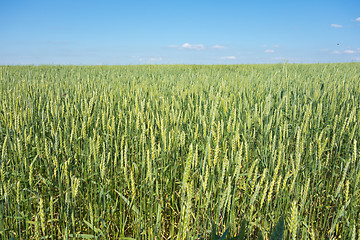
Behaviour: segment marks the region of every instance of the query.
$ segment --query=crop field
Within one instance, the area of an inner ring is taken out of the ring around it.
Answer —
[[[360,125],[360,63],[326,64],[284,64],[270,65],[218,65],[210,66],[188,65],[94,66],[0,66],[0,239],[189,239],[208,238],[213,225],[219,236],[230,226],[229,237],[245,233],[246,239],[270,239],[272,229],[282,216],[285,222],[284,239],[360,239],[360,161],[359,157]]]

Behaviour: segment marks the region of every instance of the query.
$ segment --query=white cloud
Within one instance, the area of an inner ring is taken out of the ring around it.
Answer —
[[[263,52],[268,53],[274,53],[276,51],[272,49],[267,49]]]
[[[197,50],[214,49],[225,49],[226,47],[222,45],[217,44],[210,47],[206,47],[202,44],[195,44],[185,43],[180,46],[178,45],[168,45],[168,48],[186,49]]]
[[[161,61],[162,59],[162,57],[152,57],[151,56],[150,61]]]
[[[204,50],[205,48],[206,47],[202,44],[195,44],[185,43],[180,46],[176,45],[168,45],[169,48],[187,49],[198,50]]]
[[[154,57],[138,56],[132,56],[133,59],[139,61],[137,62],[142,63],[155,62],[161,61],[164,59],[161,57]]]
[[[140,62],[144,61],[143,60],[143,58],[139,56],[132,56],[132,58],[138,60]]]
[[[230,60],[234,60],[237,58],[234,56],[224,56],[226,57],[221,57],[221,59]]]
[[[222,45],[215,45],[210,48],[215,49],[223,49],[226,47]]]
[[[195,44],[185,43],[179,48],[184,49],[190,49],[197,50],[201,50],[205,49],[204,45],[202,44]]]
[[[346,50],[342,51],[336,50],[331,52],[334,54],[343,54],[341,53],[349,54],[353,54],[357,53],[357,51],[351,50]]]
[[[359,17],[355,19],[355,21],[360,22],[360,17]]]
[[[279,44],[276,44],[272,45],[273,48],[278,48],[281,46]],[[263,44],[263,47],[265,48],[272,47],[270,45],[266,44]]]
[[[343,26],[339,24],[331,24],[330,26],[334,28],[342,28]]]

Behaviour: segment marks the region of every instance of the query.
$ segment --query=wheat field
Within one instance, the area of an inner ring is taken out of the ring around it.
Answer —
[[[284,239],[360,239],[360,166],[358,142],[360,138],[360,63],[324,64],[284,64],[269,65],[212,65],[68,66],[0,66],[0,148],[1,152],[0,207],[0,239],[196,239],[207,234],[214,222],[219,233],[230,227],[232,236],[238,234],[243,220],[247,222],[245,229],[247,239],[257,239],[258,232],[262,232],[265,239],[269,239],[271,230],[282,215],[285,220]]]

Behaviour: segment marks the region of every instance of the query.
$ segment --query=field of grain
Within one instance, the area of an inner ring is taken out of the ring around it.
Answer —
[[[0,148],[1,152],[0,207],[0,239],[194,239],[202,233],[205,238],[214,221],[219,233],[230,227],[232,237],[240,232],[241,221],[246,220],[245,230],[247,238],[256,239],[260,230],[266,240],[270,238],[270,232],[282,215],[285,220],[285,239],[360,239],[360,166],[358,142],[360,138],[360,63],[299,65],[295,64],[207,66],[187,65],[98,66],[0,66]]]

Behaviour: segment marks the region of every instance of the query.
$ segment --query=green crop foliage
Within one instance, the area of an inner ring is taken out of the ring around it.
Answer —
[[[168,65],[118,66],[0,66],[0,239],[194,239],[202,234],[211,232],[212,223],[216,224],[218,237],[230,227],[229,239],[244,231],[250,239],[257,239],[260,231],[262,239],[270,239],[274,227],[283,215],[283,239],[360,239],[360,166],[358,142],[360,138],[360,63],[328,64],[283,64],[270,65],[231,65],[227,66]]]

